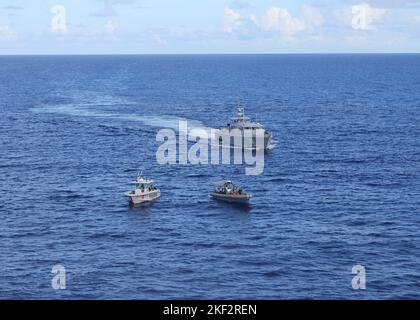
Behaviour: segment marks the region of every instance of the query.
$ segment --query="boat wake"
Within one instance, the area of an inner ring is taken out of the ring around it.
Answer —
[[[270,144],[268,145],[266,149],[267,151],[271,151],[276,148],[278,144],[277,145],[277,141],[272,140]]]
[[[170,115],[144,115],[125,113],[118,113],[110,111],[92,110],[89,105],[77,105],[69,104],[65,105],[45,106],[32,108],[31,111],[37,113],[44,113],[59,114],[77,117],[89,117],[102,118],[117,121],[123,124],[127,122],[135,122],[140,123],[145,126],[157,128],[167,128],[172,129],[177,132],[179,132],[180,126],[179,127],[180,122],[187,122],[187,131],[191,131],[194,130],[195,136],[201,138],[207,138],[211,137],[211,128],[207,127],[199,120],[191,119]]]

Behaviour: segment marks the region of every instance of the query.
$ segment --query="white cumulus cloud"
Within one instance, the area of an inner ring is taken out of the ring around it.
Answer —
[[[266,12],[260,21],[260,25],[263,30],[270,30],[277,31],[286,35],[292,35],[305,29],[305,23],[300,19],[292,16],[290,12],[286,9],[278,7],[272,7]]]
[[[225,7],[224,11],[223,24],[223,31],[230,33],[234,31],[234,29],[238,27],[242,24],[241,19],[241,15],[237,12],[229,7]]]
[[[251,16],[251,20],[262,30],[266,32],[273,32],[291,40],[297,34],[304,32],[312,31],[320,27],[324,24],[324,19],[319,10],[308,5],[303,5],[299,16],[293,16],[287,9],[279,7],[272,7],[265,12],[262,17],[258,19],[256,16]]]
[[[8,26],[0,26],[0,38],[10,38],[15,36],[16,34],[15,30]]]

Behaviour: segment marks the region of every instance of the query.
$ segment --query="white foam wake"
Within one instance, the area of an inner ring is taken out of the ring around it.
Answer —
[[[115,120],[119,120],[133,122],[140,122],[142,125],[157,128],[168,128],[178,132],[180,122],[186,122],[188,131],[194,130],[198,137],[203,138],[214,138],[211,133],[212,128],[206,127],[201,121],[187,118],[170,115],[144,115],[123,113],[119,113],[104,111],[93,110],[86,107],[86,105],[81,106],[69,105],[48,106],[35,107],[30,110],[36,113],[51,113],[67,115],[77,117],[88,117],[103,118]]]

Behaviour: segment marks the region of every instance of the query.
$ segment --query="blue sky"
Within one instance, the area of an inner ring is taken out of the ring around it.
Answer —
[[[0,54],[120,54],[175,53],[290,53],[395,52],[420,52],[420,0],[229,0],[27,0],[0,0]]]

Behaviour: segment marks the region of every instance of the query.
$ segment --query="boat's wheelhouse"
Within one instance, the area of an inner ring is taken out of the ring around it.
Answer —
[[[136,191],[142,193],[156,190],[156,188],[154,185],[154,181],[152,180],[142,178],[138,178],[134,183],[135,183],[135,187]]]
[[[250,118],[245,116],[243,108],[238,107],[237,112],[237,116],[234,118],[232,118],[230,124],[229,122],[227,126],[229,130],[235,129],[246,130],[251,130],[254,132],[258,129],[263,129],[263,127],[261,124],[253,122],[250,121]]]

